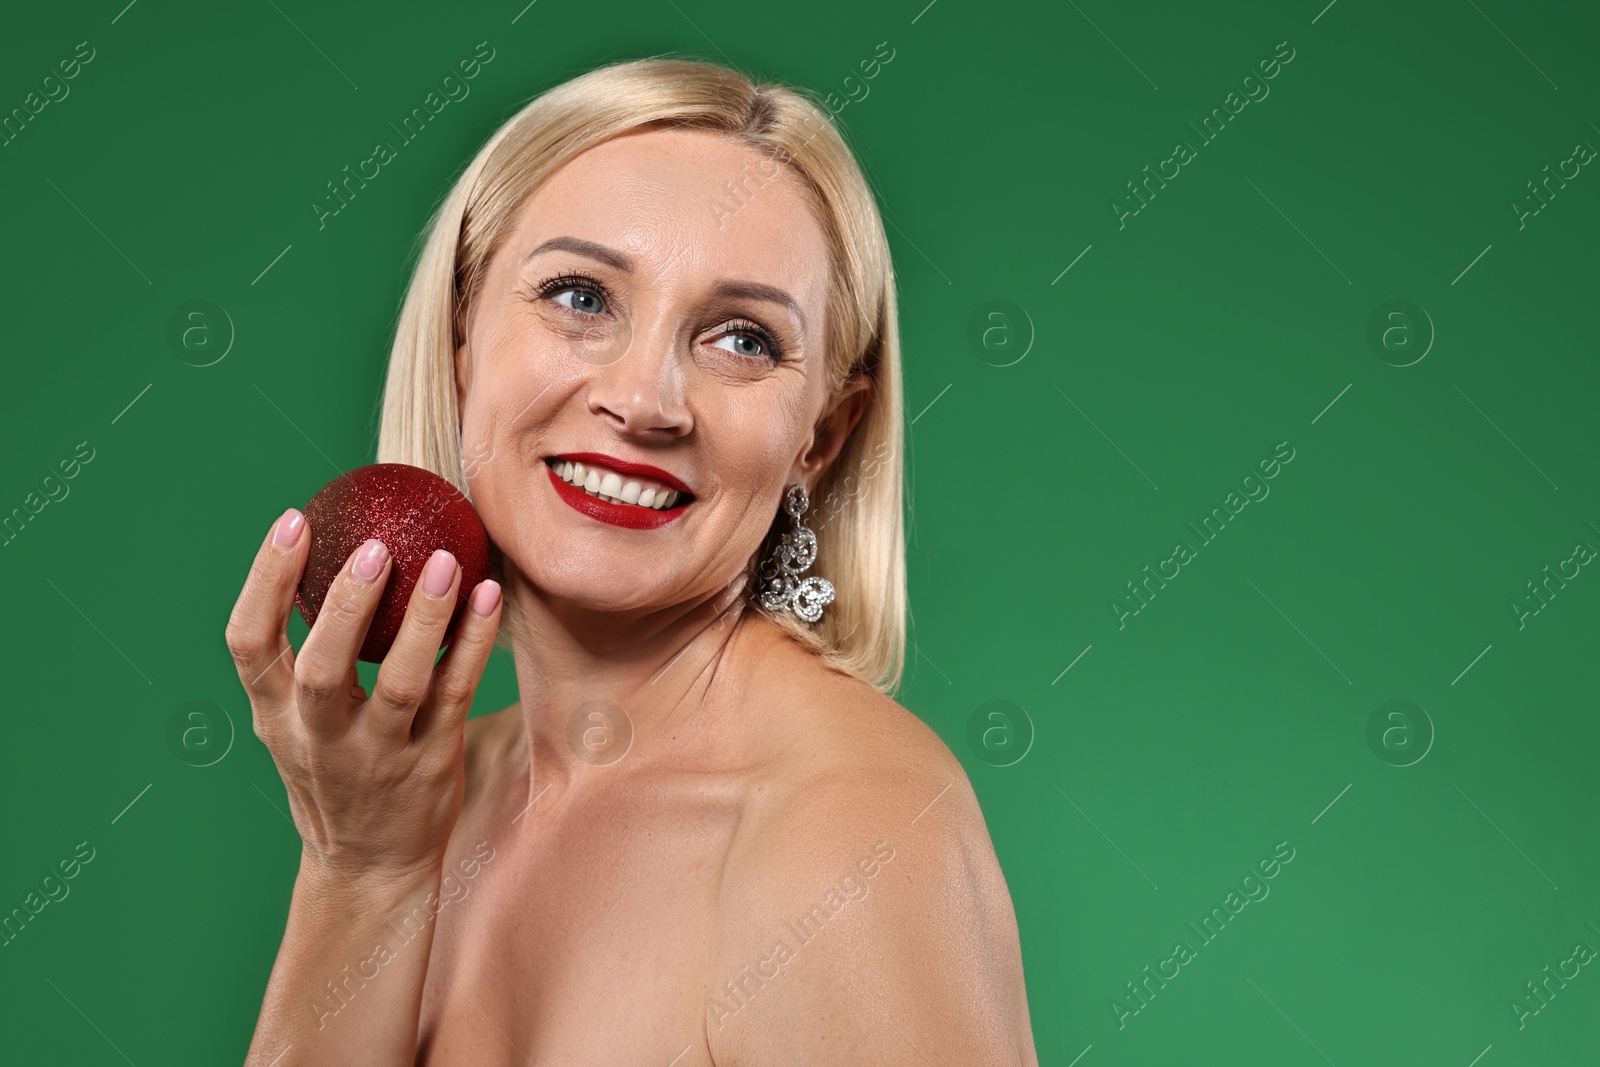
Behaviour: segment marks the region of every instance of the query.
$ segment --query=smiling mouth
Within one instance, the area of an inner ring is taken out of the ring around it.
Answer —
[[[552,455],[543,460],[556,477],[569,486],[590,496],[612,504],[659,512],[666,511],[686,505],[695,499],[692,494],[674,489],[657,480],[637,475],[622,474],[598,464],[579,462]]]

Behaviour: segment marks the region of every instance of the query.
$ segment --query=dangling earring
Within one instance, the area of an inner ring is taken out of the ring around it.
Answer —
[[[788,609],[805,621],[814,623],[821,618],[823,606],[835,600],[835,589],[828,580],[815,576],[799,579],[799,575],[814,564],[817,552],[817,540],[814,532],[803,524],[802,517],[810,504],[803,484],[789,486],[785,499],[785,509],[793,520],[794,530],[784,533],[772,556],[763,565],[760,586],[760,604],[770,610]]]

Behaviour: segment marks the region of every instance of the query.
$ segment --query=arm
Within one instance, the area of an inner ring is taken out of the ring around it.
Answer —
[[[299,1064],[347,1063],[409,1065],[415,1062],[422,993],[432,943],[440,873],[407,882],[392,880],[359,884],[303,859],[295,884],[283,942],[269,981],[246,1067],[292,1067]]]
[[[346,1063],[391,1067],[414,1064],[423,990],[447,848],[465,791],[464,724],[500,618],[499,586],[481,582],[444,656],[434,661],[459,596],[460,567],[446,551],[433,556],[411,595],[399,633],[380,667],[370,699],[358,683],[356,656],[392,566],[376,540],[351,555],[338,575],[298,656],[287,641],[285,626],[310,544],[303,518],[292,508],[264,539],[224,635],[251,703],[255,735],[269,748],[285,785],[293,822],[302,839],[302,856],[284,939],[271,976],[247,1063],[254,1067]]]

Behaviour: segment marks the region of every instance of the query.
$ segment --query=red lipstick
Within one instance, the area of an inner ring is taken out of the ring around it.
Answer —
[[[685,512],[692,499],[663,510],[613,503],[591,495],[561,479],[547,462],[545,466],[552,487],[561,499],[580,513],[602,522],[631,529],[656,529],[674,521]],[[609,461],[598,454],[567,454],[559,458],[583,462],[587,460],[610,467],[621,473],[635,473],[655,478],[685,494],[680,482],[651,467],[636,464],[611,466],[618,461]]]

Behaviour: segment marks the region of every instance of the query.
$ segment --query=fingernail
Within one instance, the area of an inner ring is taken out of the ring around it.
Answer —
[[[422,584],[427,594],[434,597],[441,597],[449,590],[454,578],[456,562],[452,554],[443,549],[438,549],[430,558],[422,574]]]
[[[280,517],[275,526],[273,536],[273,544],[282,547],[292,546],[297,540],[304,522],[304,515],[296,509],[291,507]]]
[[[472,610],[480,616],[487,617],[493,612],[501,597],[501,587],[494,580],[485,580],[475,590],[470,601]]]
[[[369,539],[362,545],[352,565],[353,572],[364,581],[374,581],[381,572],[389,554],[386,546],[378,539]]]

